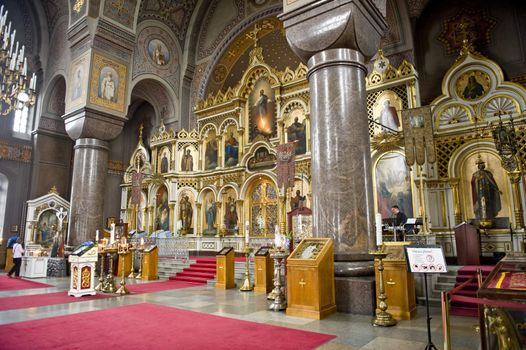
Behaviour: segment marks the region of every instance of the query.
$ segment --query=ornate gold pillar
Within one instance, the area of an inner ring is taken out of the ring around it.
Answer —
[[[235,200],[238,211],[238,234],[242,234],[242,235],[246,234],[244,231],[244,201],[241,199]]]
[[[202,203],[196,203],[196,212],[197,210],[196,216],[198,220],[197,221],[197,228],[196,230],[197,236],[202,236],[203,218],[201,214]]]
[[[132,230],[134,226],[133,225],[132,219],[133,213],[133,204],[131,204],[127,207],[126,211],[127,219],[126,221],[129,223],[130,230]]]
[[[460,199],[460,195],[459,184],[460,182],[458,178],[454,178],[449,180],[450,185],[452,190],[453,203],[454,217],[455,225],[461,224],[462,220],[462,213]]]
[[[201,140],[199,142],[199,149],[198,153],[199,155],[198,164],[197,168],[199,169],[193,169],[195,170],[204,169],[203,156],[204,149],[203,151],[204,145],[203,147],[204,142],[205,141]]]
[[[172,232],[175,232],[175,217],[174,213],[175,203],[170,203],[168,204],[169,208],[169,221],[171,225]]]
[[[217,157],[218,161],[217,163],[218,167],[223,168],[224,168],[223,159],[224,148],[223,139],[225,139],[221,136],[217,136],[216,139],[217,139],[218,151]]]
[[[147,215],[147,208],[145,205],[145,207],[140,210],[142,210],[143,224],[143,229],[146,233],[148,226],[147,225],[148,220]]]
[[[280,120],[278,123],[278,127],[280,131],[280,144],[284,144],[285,142],[285,128],[284,126],[285,124],[283,120]]]
[[[241,163],[241,160],[244,154],[244,147],[245,143],[244,136],[244,128],[240,128],[238,131],[238,143],[239,141],[238,155],[239,163]]]
[[[154,230],[154,206],[150,206],[149,208],[148,206],[149,212],[149,233],[152,233]]]
[[[523,213],[521,193],[520,189],[520,185],[521,173],[519,172],[510,172],[508,174],[512,186],[513,194],[514,211],[515,223],[515,228],[518,229],[522,228],[524,226]]]
[[[285,192],[283,195],[279,195],[279,206],[278,210],[279,214],[279,226],[281,236],[286,234],[286,199]]]
[[[157,156],[158,150],[157,148],[153,148],[152,151],[152,157],[151,161],[154,171],[154,173],[160,173],[157,162]]]
[[[218,234],[222,234],[224,233],[223,226],[223,222],[222,220],[224,216],[224,214],[222,211],[222,202],[218,201],[217,203],[216,201],[216,222],[217,232]]]

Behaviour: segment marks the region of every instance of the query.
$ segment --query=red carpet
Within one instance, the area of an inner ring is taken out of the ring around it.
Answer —
[[[486,278],[494,267],[486,265],[474,266],[468,265],[470,266],[465,266],[458,270],[456,279],[455,288],[468,280],[477,273],[477,269],[481,269],[483,278]],[[453,300],[450,304],[450,315],[469,317],[478,317],[478,305],[466,302]],[[465,287],[459,290],[456,294],[457,295],[469,297],[477,297],[478,285],[475,278],[473,282],[468,283]]]
[[[3,349],[87,349],[182,349],[186,350],[199,349],[229,350],[236,349],[277,349],[284,350],[313,349],[335,338],[335,336],[286,328],[238,320],[151,304],[144,303],[102,310],[16,323],[0,326],[0,337]],[[109,331],[109,325],[113,325]]]
[[[36,282],[24,279],[18,278],[10,278],[6,275],[0,275],[0,291],[19,290],[37,288],[42,288],[53,287],[52,285]]]
[[[0,311],[45,306],[92,300],[102,299],[114,296],[111,295],[98,294],[94,296],[88,296],[78,297],[68,296],[66,292],[58,292],[41,294],[27,295],[21,296],[0,298]]]
[[[0,298],[0,311],[53,305],[101,299],[112,297],[116,297],[118,295],[99,293],[94,296],[88,296],[78,297],[68,296],[66,291],[52,293],[38,294]],[[163,282],[157,282],[136,284],[127,286],[129,290],[132,294],[137,294],[150,293],[191,287],[195,287],[197,285],[189,283],[174,281],[165,281]]]
[[[189,282],[193,283],[206,284],[209,279],[214,279],[216,274],[216,262],[215,258],[195,258],[196,263],[195,263],[186,268],[181,272],[176,273],[176,275],[169,277],[170,280],[175,281],[182,281]]]

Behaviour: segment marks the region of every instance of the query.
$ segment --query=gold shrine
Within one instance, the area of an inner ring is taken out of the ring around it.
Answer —
[[[198,102],[195,111],[198,118],[198,129],[176,132],[166,129],[163,122],[150,141],[151,154],[143,143],[141,135],[124,176],[122,218],[129,223],[131,228],[151,234],[158,231],[171,232],[187,237],[216,236],[244,236],[248,230],[252,237],[273,237],[277,226],[283,235],[286,231],[286,212],[290,210],[291,199],[298,190],[307,197],[305,206],[310,207],[310,134],[308,83],[306,79],[307,67],[301,63],[297,68],[278,71],[265,63],[262,47],[254,47],[250,53],[250,65],[237,85]],[[294,187],[286,190],[277,188],[276,165],[276,145],[289,141],[298,140],[295,162],[296,173]],[[135,173],[141,173],[140,200],[132,204],[133,178]],[[219,247],[210,245],[211,250]]]

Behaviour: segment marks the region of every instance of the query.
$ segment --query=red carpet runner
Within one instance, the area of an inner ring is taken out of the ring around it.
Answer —
[[[486,278],[494,267],[494,266],[481,265],[479,266],[465,266],[458,270],[456,280],[455,287],[460,285],[472,277],[477,274],[477,269],[481,269],[482,271],[483,278]],[[478,316],[478,308],[477,304],[453,300],[450,304],[450,314],[455,316],[476,317]],[[475,297],[478,289],[476,277],[472,282],[468,283],[465,287],[456,292],[455,295]]]
[[[37,349],[41,350],[78,349],[182,349],[187,350],[200,349],[228,350],[235,349],[277,349],[284,350],[313,349],[335,338],[335,336],[233,319],[158,305],[143,303],[95,311],[28,321],[0,326],[0,337],[3,349]]]
[[[169,277],[170,280],[178,281],[182,281],[195,283],[206,284],[209,279],[214,279],[216,274],[216,262],[215,258],[196,258],[196,263],[192,264],[189,268],[185,268],[182,272],[179,272],[174,276]]]
[[[59,292],[9,297],[0,298],[0,311],[46,306],[61,304],[103,299],[111,297],[115,297],[118,295],[99,293],[94,296],[88,296],[78,297],[68,296],[66,291]],[[127,286],[129,290],[132,294],[137,294],[150,293],[191,287],[195,287],[197,285],[191,283],[172,281],[165,281],[163,282],[156,282],[136,284]]]
[[[18,278],[10,278],[6,275],[0,275],[0,291],[21,290],[25,289],[53,287],[52,285],[36,282],[24,279]]]

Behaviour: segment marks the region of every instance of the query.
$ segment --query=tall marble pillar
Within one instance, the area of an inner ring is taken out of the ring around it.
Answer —
[[[72,180],[71,197],[70,236],[67,242],[71,245],[77,245],[87,240],[91,240],[93,235],[92,233],[102,229],[103,225],[103,206],[104,188],[108,162],[108,143],[94,138],[81,138],[76,140],[74,148],[74,159]]]
[[[287,39],[295,53],[307,63],[311,105],[312,169],[312,188],[313,232],[315,236],[334,238],[335,254],[342,260],[353,260],[361,256],[374,246],[374,222],[370,146],[366,105],[365,64],[374,54],[378,48],[380,38],[386,28],[385,15],[385,0],[321,0],[317,1],[300,0],[284,5],[284,13],[280,17],[284,23]]]

